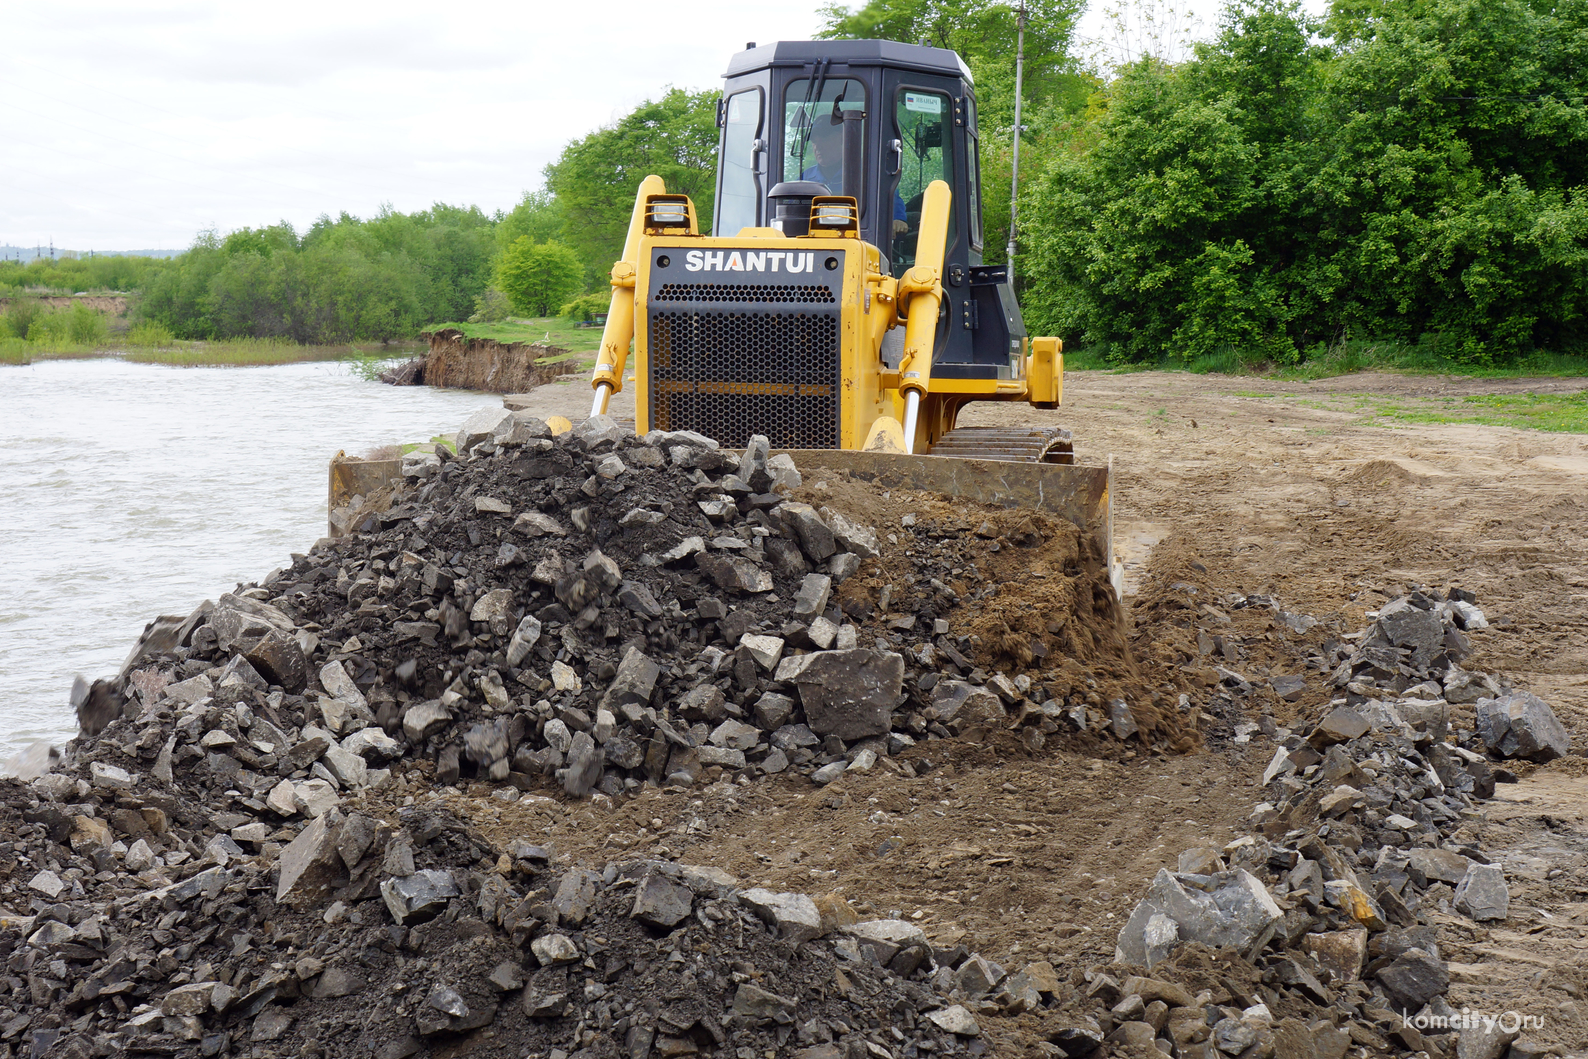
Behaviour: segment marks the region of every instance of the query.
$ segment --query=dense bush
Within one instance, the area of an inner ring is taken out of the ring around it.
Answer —
[[[1194,359],[1233,349],[1250,358],[1290,362],[1345,336],[1383,336],[1430,343],[1455,360],[1485,362],[1541,348],[1578,349],[1588,334],[1588,4],[1578,0],[1545,9],[1516,0],[1437,0],[1336,9],[1326,47],[1295,3],[1260,0],[1227,7],[1221,34],[1178,68],[1144,59],[1109,84],[1092,119],[1045,131],[1045,171],[1022,192],[1024,305],[1035,327],[1102,346],[1114,360]]]
[[[582,289],[584,271],[577,255],[572,249],[558,242],[535,243],[527,236],[521,236],[501,253],[496,263],[495,285],[506,297],[515,310],[523,315],[541,317],[553,315],[567,299]]]
[[[586,294],[565,304],[561,307],[559,315],[568,320],[577,323],[592,319],[597,315],[607,313],[610,307],[612,294],[610,287]]]

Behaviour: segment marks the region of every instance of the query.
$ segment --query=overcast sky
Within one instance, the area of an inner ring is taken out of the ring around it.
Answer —
[[[0,244],[81,249],[185,248],[199,230],[261,226],[285,219],[301,230],[322,213],[368,216],[384,202],[404,212],[443,202],[504,210],[541,183],[541,170],[568,141],[618,117],[666,86],[715,88],[729,56],[750,40],[806,39],[818,28],[820,0],[695,0],[669,5],[622,0],[585,3],[381,2],[275,0],[253,4],[134,0],[98,2],[0,0]],[[1106,36],[1094,14],[1082,26],[1090,38]],[[1189,0],[1211,13],[1217,0]]]

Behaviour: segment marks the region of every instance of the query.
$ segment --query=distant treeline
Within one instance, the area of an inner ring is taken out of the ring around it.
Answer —
[[[436,322],[544,315],[595,308],[582,294],[593,289],[601,302],[607,273],[620,251],[637,185],[648,172],[661,173],[670,186],[694,196],[703,223],[709,225],[715,157],[715,93],[669,90],[618,121],[570,144],[545,173],[548,190],[529,193],[511,210],[487,214],[478,208],[443,205],[409,215],[385,209],[373,218],[323,217],[301,234],[285,222],[263,228],[201,233],[188,251],[168,260],[129,257],[0,263],[0,295],[10,289],[61,292],[116,290],[137,293],[133,316],[183,339],[279,338],[325,344],[409,338]]]
[[[490,281],[498,219],[476,209],[439,205],[410,215],[386,211],[369,220],[324,217],[300,235],[286,222],[265,228],[201,234],[187,252],[167,260],[126,257],[0,265],[0,289],[121,290],[138,293],[135,317],[162,326],[177,338],[285,338],[304,343],[376,341],[410,337],[429,322],[466,317]]]
[[[1469,363],[1503,360],[1541,350],[1578,354],[1588,345],[1588,0],[1332,0],[1327,17],[1314,21],[1292,0],[1234,0],[1222,10],[1217,34],[1181,63],[1149,55],[1104,75],[1075,56],[1079,0],[1027,0],[1017,281],[1029,326],[1117,361],[1301,361],[1349,341],[1391,339]],[[181,337],[284,336],[310,343],[405,338],[429,322],[548,314],[601,302],[641,178],[651,172],[693,198],[704,231],[712,220],[717,91],[672,90],[569,144],[515,209],[487,216],[475,207],[322,219],[301,235],[286,225],[205,236],[170,262],[125,257],[0,266],[0,285],[141,291],[138,314]],[[824,36],[926,41],[959,51],[975,74],[979,103],[987,263],[1002,263],[1009,215],[1016,25],[1013,7],[1001,0],[872,0],[860,7],[826,6]],[[1157,26],[1171,0],[1133,0],[1120,7]]]

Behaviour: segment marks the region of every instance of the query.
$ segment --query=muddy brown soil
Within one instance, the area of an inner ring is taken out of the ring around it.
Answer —
[[[1114,462],[1115,543],[1126,560],[1128,629],[1139,665],[1166,678],[1163,694],[1209,685],[1212,660],[1198,646],[1198,634],[1218,633],[1226,659],[1251,676],[1313,672],[1300,700],[1258,699],[1251,716],[1199,717],[1204,746],[1190,753],[1100,759],[1085,745],[1036,752],[992,732],[982,746],[931,742],[905,754],[919,775],[883,768],[835,792],[791,776],[736,791],[652,791],[614,811],[537,801],[510,805],[466,798],[458,809],[485,829],[537,833],[563,853],[598,864],[615,849],[668,852],[782,889],[839,893],[879,914],[912,917],[938,938],[966,932],[968,945],[1001,962],[1040,952],[1064,972],[1109,961],[1117,929],[1154,873],[1190,846],[1224,844],[1245,826],[1273,743],[1235,734],[1241,721],[1284,724],[1315,718],[1329,694],[1308,664],[1326,638],[1363,629],[1367,613],[1415,584],[1470,588],[1492,622],[1464,667],[1508,679],[1550,701],[1575,741],[1575,755],[1525,773],[1471,823],[1512,879],[1512,917],[1496,927],[1448,921],[1453,1005],[1541,1016],[1546,1028],[1528,1035],[1570,1051],[1588,1041],[1588,852],[1588,762],[1576,755],[1588,742],[1588,436],[1462,425],[1377,425],[1352,408],[1351,395],[1434,396],[1477,392],[1574,392],[1588,383],[1556,380],[1450,380],[1370,374],[1302,384],[1150,372],[1067,374],[1064,409],[1053,414],[1015,405],[972,407],[962,425],[1060,424],[1073,429],[1080,463]],[[1037,1031],[1035,1016],[988,1020],[995,1054],[1020,1054]],[[1320,620],[1306,635],[1293,632],[1269,608],[1222,609],[1232,593],[1272,595],[1280,609]],[[589,399],[578,381],[543,387],[547,414]]]
[[[501,343],[484,339],[469,339],[456,329],[447,328],[427,335],[430,343],[429,351],[424,361],[423,378],[427,385],[503,393],[521,393],[541,386],[574,370],[575,364],[566,360],[550,360],[567,352],[561,348],[539,344]]]

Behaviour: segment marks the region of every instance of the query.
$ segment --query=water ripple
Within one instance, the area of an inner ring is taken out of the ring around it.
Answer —
[[[0,554],[6,574],[4,614],[0,614],[0,760],[38,738],[62,741],[75,733],[66,698],[74,675],[107,676],[119,666],[147,621],[159,614],[187,614],[200,602],[288,563],[290,553],[306,551],[325,531],[326,463],[340,449],[358,455],[384,444],[422,440],[457,427],[472,410],[499,400],[485,394],[392,387],[359,379],[334,362],[265,368],[188,369],[105,361],[57,361],[0,369]]]

